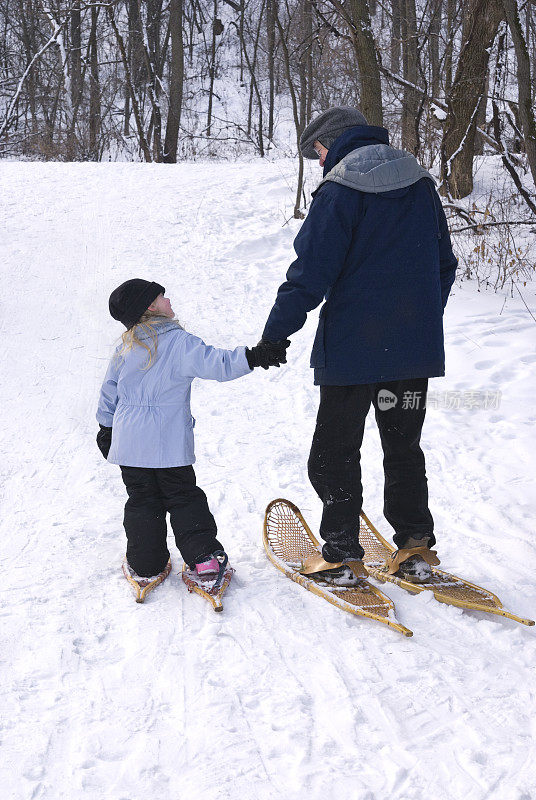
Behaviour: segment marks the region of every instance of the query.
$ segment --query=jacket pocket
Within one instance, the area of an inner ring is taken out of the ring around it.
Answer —
[[[312,368],[325,368],[325,306],[323,306],[320,313],[319,322],[315,338],[311,355],[310,364]]]

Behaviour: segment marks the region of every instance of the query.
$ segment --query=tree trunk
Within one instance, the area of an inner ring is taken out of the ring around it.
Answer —
[[[71,76],[69,70],[69,59],[62,26],[55,17],[51,9],[43,5],[43,13],[47,18],[55,34],[55,40],[58,47],[58,53],[61,69],[63,73],[63,103],[60,107],[60,121],[62,109],[64,111],[65,117],[65,157],[67,161],[72,161],[76,159],[77,149],[77,144],[74,134],[74,108],[72,103]],[[59,103],[59,93],[58,95],[58,105]]]
[[[256,73],[258,49],[265,7],[265,1],[263,0],[259,10],[259,17],[255,36],[253,54],[253,60],[250,59],[247,49],[245,38],[241,40],[241,49],[250,74],[250,89],[248,110],[247,131],[248,135],[251,136],[252,126],[253,100],[254,94],[257,98],[257,102],[259,115],[258,132],[257,139],[260,157],[264,157],[263,114],[262,98],[259,88]]]
[[[292,103],[293,116],[294,120],[298,150],[299,165],[298,180],[293,216],[296,219],[304,219],[304,214],[300,209],[303,187],[304,168],[303,157],[299,145],[301,133],[300,115],[296,90],[292,77],[290,62],[290,55],[287,40],[279,16],[277,8],[275,11],[275,21],[279,33],[283,56],[283,61]]]
[[[482,95],[477,113],[476,122],[477,129],[485,130],[486,124],[487,102],[489,91],[489,69],[486,73],[486,77],[483,94]],[[475,133],[475,155],[482,155],[484,152],[484,147],[485,141],[483,136],[477,130]]]
[[[441,16],[442,0],[432,0],[430,8],[429,43],[429,50],[431,74],[431,95],[435,98],[439,97],[440,85],[440,68],[439,45],[441,26]]]
[[[167,163],[176,163],[178,140],[182,105],[184,76],[183,18],[183,0],[171,0],[170,5],[171,64],[169,96],[169,106],[163,160]]]
[[[446,41],[445,54],[445,65],[444,69],[445,77],[445,95],[448,95],[451,89],[452,83],[453,56],[454,33],[456,10],[456,0],[447,0],[446,29],[445,37]]]
[[[79,104],[82,90],[81,79],[81,23],[80,0],[73,0],[70,14],[71,30],[71,48],[70,52],[71,68],[71,97],[73,108]]]
[[[305,91],[304,127],[310,122],[312,114],[313,94],[313,8],[311,0],[304,0],[303,5],[303,20],[304,42],[305,51],[302,56],[304,63]]]
[[[504,13],[501,0],[470,0],[468,12],[467,37],[462,46],[454,81],[447,99],[447,114],[441,150],[442,193],[448,194],[454,198],[462,198],[470,194],[473,188],[473,178],[472,174],[477,113],[485,87],[485,78],[489,61],[489,53]]]
[[[418,80],[417,68],[418,50],[416,13],[415,0],[403,0],[402,33],[404,79],[415,87]],[[417,156],[418,146],[419,92],[411,86],[405,86],[403,96],[402,119],[402,147]]]
[[[36,17],[33,13],[30,4],[30,12],[27,16],[24,6],[23,0],[19,0],[18,4],[22,33],[22,39],[26,56],[26,63],[30,64],[34,55],[37,50],[36,43]],[[31,116],[31,130],[33,134],[37,133],[38,127],[36,95],[37,79],[37,65],[31,68],[28,75],[28,99]],[[5,72],[9,75],[9,66],[6,64]],[[7,49],[7,35],[5,36],[6,47]]]
[[[247,131],[248,135],[251,135],[252,128],[253,106],[254,95],[256,95],[258,101],[261,124],[259,130],[260,136],[259,141],[262,142],[262,101],[256,78],[257,60],[259,43],[264,13],[265,4],[264,0],[260,8],[257,28],[255,36],[252,62],[247,53],[245,38],[242,43],[243,54],[247,61],[248,68],[250,72],[250,86],[248,108]],[[264,157],[264,150],[261,144],[261,156]]]
[[[372,31],[370,11],[367,0],[348,0],[347,8],[351,21],[351,34],[360,75],[361,94],[360,103],[360,109],[371,125],[383,126],[383,111],[381,81],[376,47]]]
[[[266,20],[267,26],[267,53],[268,69],[269,91],[268,122],[268,130],[267,134],[269,141],[273,141],[274,129],[274,112],[275,90],[275,22],[274,10],[277,0],[267,0],[267,16]]]
[[[534,183],[536,184],[536,123],[531,93],[531,80],[530,59],[519,15],[517,0],[501,0],[511,34],[517,59],[517,74],[519,109],[519,115],[522,128],[526,154]]]
[[[212,39],[209,72],[210,81],[209,86],[209,96],[207,116],[207,136],[209,137],[211,133],[211,125],[213,100],[214,84],[216,69],[216,48],[217,44],[216,35],[216,29],[214,22],[218,15],[218,0],[214,0],[213,11]]]
[[[144,50],[142,24],[140,14],[139,0],[128,0],[128,43],[129,63],[131,79],[133,86],[137,89],[141,88],[144,78]]]
[[[90,50],[89,105],[89,154],[92,161],[98,161],[98,141],[100,133],[101,121],[100,92],[98,58],[97,24],[99,9],[92,5],[91,11]]]
[[[244,34],[245,24],[245,4],[244,0],[242,0],[240,4],[239,34],[239,38],[241,43],[240,52],[240,83],[243,83],[244,79],[244,69],[243,48],[245,48]]]
[[[147,18],[146,22],[147,44],[145,51],[146,68],[149,85],[149,94],[152,106],[153,144],[153,150],[154,160],[160,163],[163,159],[162,144],[162,117],[160,105],[160,84],[158,80],[160,57],[160,39],[162,0],[146,0],[147,6]]]
[[[300,9],[301,14],[299,40],[299,63],[298,68],[300,85],[299,100],[299,109],[300,137],[310,118],[312,99],[311,93],[312,75],[312,9],[311,0],[301,0]]]
[[[107,5],[106,12],[114,33],[118,46],[122,62],[124,67],[126,80],[131,99],[132,107],[136,123],[140,145],[146,161],[151,162],[152,160],[148,143],[143,127],[143,123],[140,112],[139,107],[132,80],[130,71],[130,67],[123,39],[115,21],[113,9]]]
[[[391,0],[392,22],[391,38],[390,57],[390,63],[391,71],[398,75],[400,68],[401,44],[401,0]]]
[[[497,52],[492,99],[494,133],[501,150],[501,159],[505,168],[509,173],[519,193],[533,213],[536,214],[536,207],[529,193],[522,184],[521,180],[516,170],[512,155],[502,141],[502,133],[503,125],[500,117],[498,104],[500,96],[504,95],[507,76],[506,70],[505,45],[508,30],[506,20],[500,22],[498,38]]]

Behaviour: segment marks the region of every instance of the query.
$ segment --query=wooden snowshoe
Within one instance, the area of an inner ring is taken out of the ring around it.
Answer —
[[[274,566],[295,582],[334,605],[352,614],[381,622],[407,636],[412,636],[412,632],[397,621],[394,615],[394,604],[385,594],[368,582],[365,570],[360,562],[349,562],[347,566],[351,568],[354,575],[350,585],[336,585],[317,571],[336,568],[343,566],[325,562],[318,550],[319,543],[312,533],[296,505],[284,499],[276,499],[267,506],[264,523],[263,542],[268,557]]]
[[[218,574],[213,574],[202,576],[198,575],[195,569],[191,570],[184,562],[181,573],[182,578],[189,592],[194,592],[209,601],[216,612],[224,611],[222,601],[223,595],[230,583],[235,570],[229,564],[226,555],[225,559],[220,560],[220,568]]]
[[[160,584],[169,576],[172,567],[170,559],[164,570],[156,576],[150,577],[140,577],[133,571],[125,557],[122,565],[122,569],[125,577],[134,590],[136,602],[143,603],[149,593]]]
[[[361,516],[359,540],[365,551],[364,562],[369,574],[382,582],[392,582],[413,593],[431,591],[437,601],[466,609],[470,609],[506,617],[525,625],[531,626],[535,624],[533,620],[520,617],[504,609],[500,600],[492,592],[435,567],[439,562],[434,551],[428,551],[429,555],[426,559],[431,569],[430,579],[423,583],[417,583],[403,577],[403,560],[413,553],[424,548],[413,548],[412,552],[402,550],[397,552],[395,547],[385,540],[362,511]]]

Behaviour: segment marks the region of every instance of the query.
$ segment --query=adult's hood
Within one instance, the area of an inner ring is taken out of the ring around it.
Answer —
[[[324,172],[324,177],[318,188],[328,181],[338,183],[360,191],[371,193],[381,193],[408,187],[424,177],[428,178],[435,183],[433,176],[419,164],[417,160],[411,153],[391,147],[388,143],[388,134],[385,129],[373,126],[357,126],[339,137],[328,152]]]

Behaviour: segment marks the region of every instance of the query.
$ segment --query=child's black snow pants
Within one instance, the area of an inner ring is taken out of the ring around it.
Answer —
[[[321,386],[319,411],[308,464],[309,479],[324,505],[319,535],[327,542],[322,549],[326,561],[336,562],[350,557],[361,558],[364,552],[358,540],[359,518],[363,498],[361,478],[360,453],[367,413],[373,403],[384,455],[384,515],[395,531],[394,542],[400,548],[412,537],[416,539],[428,537],[428,546],[435,544],[433,519],[428,507],[428,494],[424,455],[419,444],[424,419],[428,378],[346,386]]]
[[[154,576],[164,569],[168,560],[166,512],[170,512],[170,520],[177,546],[185,562],[192,567],[200,557],[224,549],[216,538],[217,529],[214,518],[209,509],[206,494],[197,486],[193,466],[185,466],[169,468],[146,468],[121,466],[122,476],[129,498],[125,505],[124,526],[127,537],[127,560],[132,569],[140,576]]]

